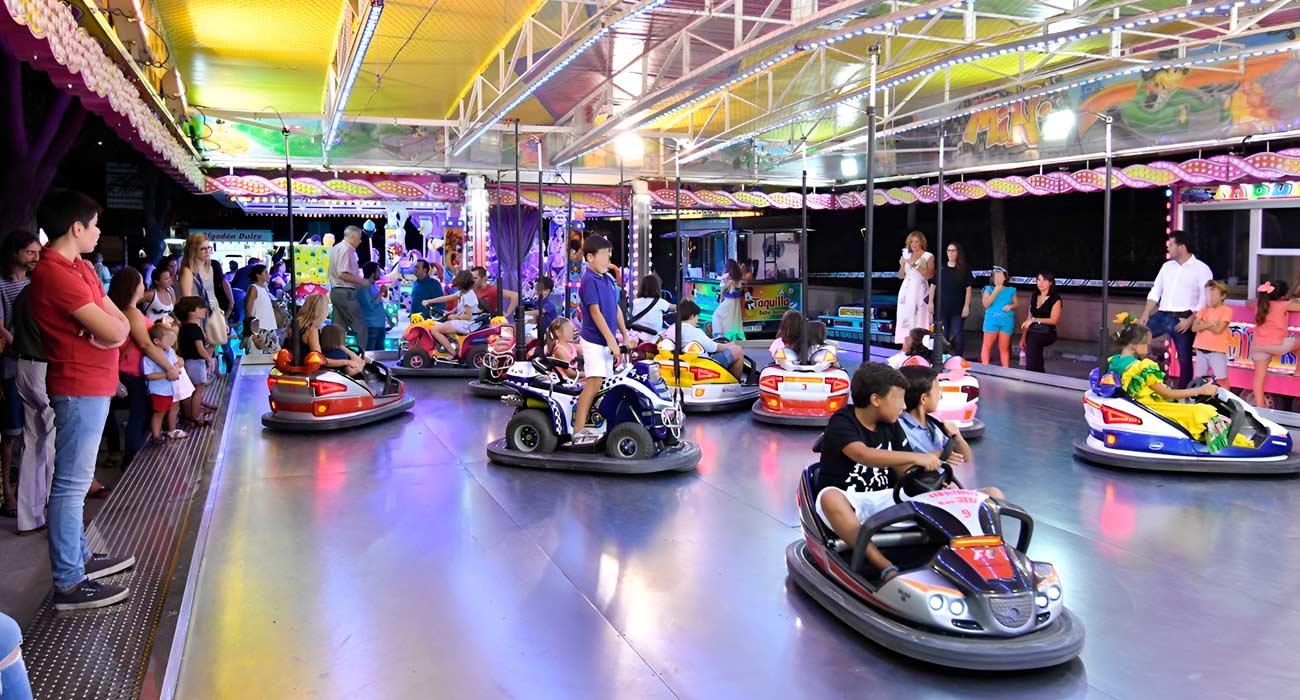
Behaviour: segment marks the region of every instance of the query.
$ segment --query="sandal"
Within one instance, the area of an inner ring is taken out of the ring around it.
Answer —
[[[184,430],[177,428],[169,432],[166,436],[170,439],[183,439],[189,436]]]
[[[0,517],[12,518],[16,518],[17,514],[16,507],[7,504],[0,508]]]
[[[105,499],[111,494],[111,487],[101,485],[99,489],[90,491],[87,495],[87,499]]]
[[[882,584],[886,583],[899,575],[900,572],[898,567],[892,565],[882,570],[879,576],[879,583]]]

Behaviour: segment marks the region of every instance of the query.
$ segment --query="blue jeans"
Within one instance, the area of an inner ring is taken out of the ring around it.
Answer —
[[[1166,333],[1177,350],[1179,371],[1176,388],[1185,388],[1192,378],[1194,353],[1193,347],[1195,336],[1190,330],[1186,332],[1179,332],[1174,329],[1177,324],[1187,317],[1186,315],[1177,315],[1159,311],[1150,318],[1150,326],[1153,338],[1157,338]]]
[[[129,464],[130,459],[144,446],[150,433],[150,424],[152,413],[152,406],[146,380],[141,376],[136,376],[119,373],[119,380],[127,388],[129,409],[125,435],[124,464]]]
[[[368,327],[366,344],[362,346],[364,351],[383,351],[386,331],[386,327]]]
[[[16,621],[0,612],[0,700],[29,700],[33,697],[25,664],[19,652],[16,659],[8,665],[4,665],[4,660],[17,650],[21,643],[21,631]]]
[[[50,395],[50,403],[55,415],[55,445],[54,472],[48,508],[48,535],[51,567],[55,586],[60,590],[72,589],[84,580],[84,565],[91,555],[85,537],[83,523],[85,498],[93,481],[97,456],[108,412],[111,397],[91,397]]]

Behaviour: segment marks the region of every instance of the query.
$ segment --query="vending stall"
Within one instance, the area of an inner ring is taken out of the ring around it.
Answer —
[[[692,297],[701,308],[701,324],[709,322],[720,300],[721,279],[725,273],[726,260],[736,259],[745,273],[743,291],[742,322],[745,335],[756,338],[774,338],[782,317],[787,310],[803,310],[803,295],[804,287],[800,251],[804,238],[801,230],[796,228],[756,229],[703,228],[682,230],[687,240],[687,267],[683,287],[685,296]],[[664,236],[672,239],[676,233],[670,232]]]
[[[1233,339],[1228,349],[1231,385],[1236,389],[1250,390],[1254,368],[1250,355],[1254,324],[1254,301],[1260,285],[1267,281],[1284,282],[1295,296],[1300,285],[1300,182],[1258,182],[1176,188],[1171,191],[1171,226],[1187,231],[1198,246],[1196,254],[1210,266],[1216,277],[1225,281],[1230,289],[1228,304],[1234,308]],[[1265,386],[1265,405],[1285,410],[1300,410],[1300,378],[1295,378],[1296,354],[1290,353],[1273,360]],[[1291,313],[1288,324],[1292,336],[1300,334],[1300,313]],[[1176,362],[1170,366],[1176,373]]]

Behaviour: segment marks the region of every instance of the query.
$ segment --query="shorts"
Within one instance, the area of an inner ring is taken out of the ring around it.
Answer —
[[[449,321],[455,333],[463,335],[467,335],[475,330],[473,321],[468,319],[458,319]]]
[[[1218,379],[1228,379],[1228,365],[1226,352],[1209,352],[1197,350],[1194,353],[1194,365],[1193,378],[1212,376]]]
[[[605,378],[613,375],[614,365],[614,357],[607,346],[593,343],[584,339],[580,339],[580,349],[584,364],[584,373],[587,378]]]
[[[24,416],[24,408],[17,387],[16,377],[2,380],[4,393],[3,402],[0,406],[0,433],[7,437],[21,436],[23,432]]]
[[[184,362],[184,366],[189,379],[195,387],[208,383],[208,365],[206,360],[200,359],[197,360],[187,359]]]
[[[717,352],[710,354],[710,359],[724,367],[729,367],[733,364],[735,359],[731,348],[722,348]]]
[[[164,395],[150,394],[151,403],[153,412],[158,413],[163,413],[168,411],[174,404],[174,397],[170,395]]]
[[[991,317],[986,315],[984,320],[983,327],[983,332],[991,332],[1004,333],[1009,335],[1014,332],[1014,316],[1009,314],[1006,316],[997,316]]]
[[[821,490],[816,499],[815,509],[821,520],[829,526],[829,522],[823,510],[822,500],[826,493],[833,491],[843,494],[853,508],[860,524],[864,523],[873,515],[895,505],[892,490],[884,490],[860,492],[856,491],[846,491],[833,487],[826,487]]]
[[[1273,345],[1266,345],[1252,346],[1250,356],[1252,360],[1259,361],[1267,360],[1272,356],[1279,356],[1284,355],[1296,349],[1297,343],[1300,339],[1293,336],[1284,339],[1281,343]]]

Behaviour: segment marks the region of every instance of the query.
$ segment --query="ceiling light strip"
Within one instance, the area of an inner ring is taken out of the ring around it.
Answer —
[[[1155,13],[1139,18],[1122,19],[1080,30],[1048,37],[1032,38],[994,49],[974,50],[902,75],[878,85],[876,91],[886,90],[952,67],[985,59],[1026,50],[1050,51],[1072,42],[1138,27],[1148,27],[1182,20],[1192,16],[1199,16],[1228,11],[1235,7],[1263,2],[1275,2],[1281,0],[1238,0],[1234,2],[1209,2],[1194,7],[1186,6]],[[827,110],[860,99],[872,91],[865,88],[814,110],[800,113],[778,123],[748,132],[703,149],[683,153],[681,163],[687,164],[725,148],[804,119],[818,115]],[[844,39],[842,35],[815,42],[809,46],[824,46]],[[845,145],[822,150],[821,153],[829,153],[862,141],[856,140]],[[1112,74],[1118,75],[1151,68],[1146,66],[1138,69]],[[904,22],[925,14],[903,17]],[[865,31],[869,33],[877,29],[873,27]],[[576,157],[595,150],[598,146]]]
[[[600,28],[586,39],[538,79],[532,82],[503,108],[495,111],[485,122],[471,132],[467,137],[462,139],[453,151],[452,156],[459,156],[492,127],[558,74],[573,61],[580,57],[597,42],[608,34],[624,24],[638,19],[666,3],[669,0],[651,0],[622,17]]]
[[[381,15],[384,8],[384,0],[370,0],[355,47],[351,54],[346,74],[338,92],[331,110],[323,142],[324,154],[327,158],[329,149],[335,144],[342,119],[365,57],[376,30]]]

